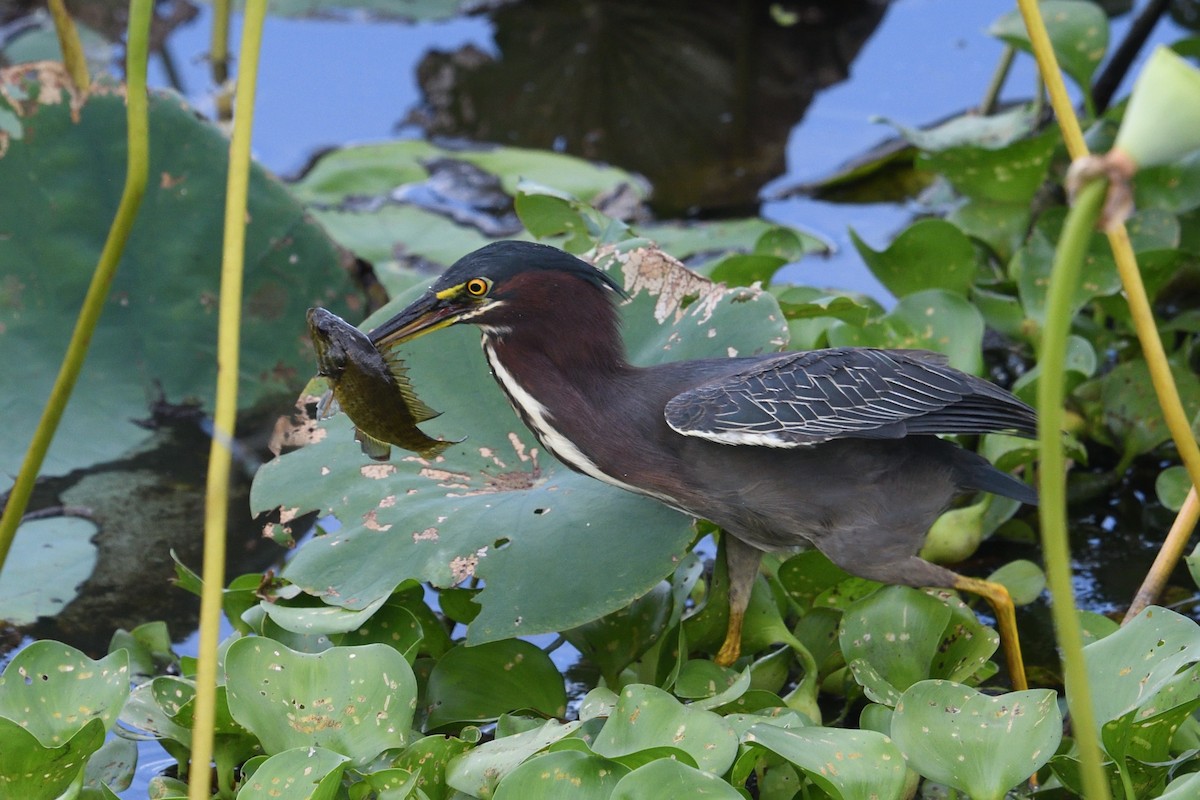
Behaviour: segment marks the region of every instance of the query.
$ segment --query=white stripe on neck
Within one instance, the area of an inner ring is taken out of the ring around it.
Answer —
[[[655,498],[677,510],[681,510],[673,499],[668,496],[625,483],[602,470],[568,438],[558,431],[551,423],[553,416],[546,407],[521,385],[502,364],[496,353],[494,343],[490,337],[485,335],[482,342],[485,356],[495,376],[515,408],[543,446],[562,462],[577,471],[608,484],[638,494]]]

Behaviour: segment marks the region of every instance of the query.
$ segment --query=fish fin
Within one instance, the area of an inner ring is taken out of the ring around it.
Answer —
[[[323,394],[318,402],[316,413],[317,420],[325,420],[335,415],[341,411],[340,405],[337,400],[332,389],[329,389]]]
[[[459,444],[466,440],[466,436],[458,440],[436,439],[431,439],[428,445],[418,451],[418,454],[427,459],[432,459],[438,456],[449,446]]]
[[[435,411],[418,398],[408,377],[408,370],[402,358],[393,350],[382,354],[388,366],[389,371],[396,382],[406,407],[416,423],[427,421],[440,416],[441,412]]]
[[[359,442],[363,453],[374,460],[379,461],[385,461],[390,458],[391,446],[387,443],[375,438],[355,427],[355,440]]]

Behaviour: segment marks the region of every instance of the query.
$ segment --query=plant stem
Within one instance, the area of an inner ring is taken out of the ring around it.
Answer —
[[[216,100],[218,120],[224,122],[232,119],[231,89],[226,86],[229,76],[229,60],[228,43],[230,23],[230,10],[231,0],[214,0],[209,59],[212,72],[212,78],[217,91]]]
[[[150,22],[153,14],[153,0],[131,0],[127,38],[126,86],[127,108],[127,164],[125,184],[120,202],[83,303],[60,369],[0,519],[0,571],[3,566],[34,487],[37,477],[78,378],[126,243],[146,189],[149,155],[146,79]]]
[[[978,112],[982,115],[990,115],[995,111],[1000,93],[1008,76],[1015,58],[1016,50],[1013,46],[1007,45],[1003,52],[980,104]]]
[[[77,90],[81,93],[86,92],[90,85],[90,78],[86,60],[78,32],[65,6],[64,0],[49,0],[48,4],[54,23],[64,64]]]
[[[189,800],[206,800],[210,795],[217,685],[217,652],[224,580],[229,482],[232,459],[232,443],[236,421],[246,215],[249,179],[252,124],[262,32],[267,8],[267,0],[248,0],[245,8],[241,46],[242,59],[228,169],[217,344],[218,369],[213,434],[210,449],[206,493],[203,575],[191,768],[189,778]]]
[[[1042,333],[1037,400],[1039,419],[1039,513],[1047,582],[1052,598],[1052,612],[1068,690],[1067,699],[1081,762],[1081,777],[1088,800],[1103,800],[1110,795],[1100,756],[1100,746],[1084,660],[1082,635],[1073,595],[1066,518],[1066,469],[1061,432],[1065,424],[1063,403],[1067,336],[1071,325],[1071,298],[1077,286],[1094,225],[1104,203],[1107,181],[1096,181],[1086,186],[1079,194],[1064,223],[1047,292],[1046,320]]]

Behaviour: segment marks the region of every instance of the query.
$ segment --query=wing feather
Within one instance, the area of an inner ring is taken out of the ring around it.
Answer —
[[[944,357],[922,351],[881,350],[862,348],[836,348],[826,350],[784,353],[740,364],[729,373],[676,395],[666,404],[665,421],[677,432],[728,444],[792,447],[810,446],[838,438],[899,438],[911,434],[981,433],[1006,431],[1028,436],[1036,435],[1035,411],[1015,397],[986,381],[949,367]]]

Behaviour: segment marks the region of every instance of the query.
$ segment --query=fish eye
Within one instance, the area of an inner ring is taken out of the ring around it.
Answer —
[[[469,280],[464,284],[467,293],[474,297],[482,297],[486,295],[492,286],[491,281],[485,278],[477,277]]]

